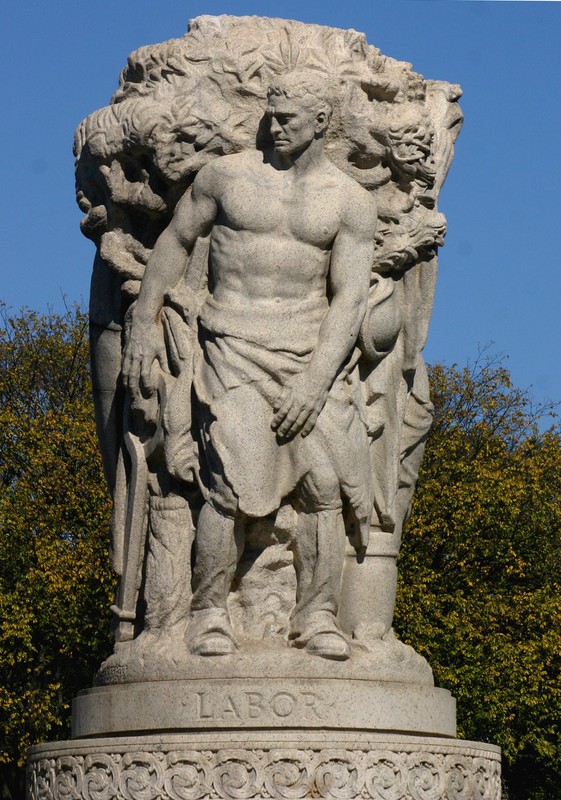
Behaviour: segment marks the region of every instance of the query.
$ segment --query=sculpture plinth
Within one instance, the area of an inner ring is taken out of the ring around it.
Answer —
[[[183,800],[187,798],[224,798],[228,800],[250,800],[273,797],[292,798],[320,797],[333,798],[366,798],[370,800],[424,800],[428,798],[461,798],[465,800],[500,798],[500,757],[498,748],[480,743],[438,738],[417,739],[403,736],[371,733],[315,736],[306,731],[287,731],[272,735],[249,733],[203,735],[190,733],[103,739],[59,743],[50,746],[47,759],[39,748],[32,748],[31,792],[33,797],[79,797],[89,800],[108,798]],[[58,784],[63,792],[47,794]]]
[[[408,65],[383,56],[358,33],[268,18],[199,17],[184,37],[132,53],[111,105],[86,118],[76,132],[77,198],[85,213],[81,229],[96,245],[90,309],[94,395],[100,444],[113,501],[112,560],[120,581],[114,607],[115,653],[101,666],[94,688],[82,691],[73,703],[73,741],[30,749],[29,798],[123,799],[317,797],[438,800],[500,797],[499,753],[493,746],[456,741],[455,702],[447,690],[435,688],[428,662],[395,637],[392,627],[397,575],[396,560],[432,415],[423,351],[446,220],[436,208],[461,122],[458,87],[424,79]]]
[[[274,730],[288,727],[309,730],[391,730],[426,735],[455,736],[454,704],[447,690],[416,687],[386,682],[349,681],[340,678],[315,680],[261,679],[246,680],[236,679],[167,682],[161,681],[88,690],[75,699],[73,736],[77,738],[148,731],[236,729],[241,727],[245,730],[266,728]]]

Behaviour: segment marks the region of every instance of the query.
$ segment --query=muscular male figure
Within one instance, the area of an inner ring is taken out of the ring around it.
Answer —
[[[196,238],[210,235],[211,292],[199,315],[200,349],[195,355],[194,386],[200,408],[199,425],[209,476],[208,494],[197,524],[190,648],[200,656],[234,653],[236,644],[225,605],[243,545],[243,527],[249,518],[268,516],[288,499],[297,511],[298,521],[292,546],[297,577],[297,595],[289,632],[293,645],[327,658],[346,659],[350,649],[336,622],[345,537],[343,511],[354,519],[360,547],[366,546],[373,500],[369,447],[355,366],[355,345],[366,307],[372,263],[376,213],[371,195],[332,164],[322,151],[332,109],[325,86],[312,74],[294,73],[282,77],[269,89],[267,113],[272,141],[271,151],[255,151],[218,158],[201,169],[191,189],[179,202],[172,222],[158,239],[144,276],[123,361],[124,382],[132,393],[154,389],[152,368],[155,360],[164,365],[167,358],[159,320],[165,294],[183,278]]]

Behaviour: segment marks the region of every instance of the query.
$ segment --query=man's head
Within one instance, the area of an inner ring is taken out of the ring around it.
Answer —
[[[333,96],[326,81],[319,74],[309,71],[287,73],[277,77],[274,83],[270,85],[267,93],[268,99],[267,114],[270,120],[270,129],[276,151],[283,154],[293,154],[303,151],[314,139],[322,138],[328,126],[333,107]]]

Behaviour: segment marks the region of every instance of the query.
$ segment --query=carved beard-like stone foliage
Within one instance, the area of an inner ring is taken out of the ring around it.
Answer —
[[[315,70],[326,77],[338,97],[335,112],[327,137],[326,154],[340,168],[369,190],[375,190],[381,221],[376,260],[379,269],[403,268],[442,243],[445,227],[444,217],[435,212],[436,197],[452,158],[452,144],[462,115],[454,101],[460,96],[459,87],[440,82],[425,81],[406,64],[387,57],[365,42],[364,34],[275,19],[201,16],[193,21],[185,37],[138,49],[129,58],[111,105],[89,116],[78,128],[75,141],[78,202],[86,213],[81,230],[100,245],[102,257],[124,278],[123,291],[134,296],[156,238],[170,218],[177,201],[202,166],[214,157],[254,148],[266,101],[266,89],[274,76],[300,69]]]

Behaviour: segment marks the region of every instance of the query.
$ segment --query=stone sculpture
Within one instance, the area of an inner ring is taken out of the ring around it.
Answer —
[[[266,122],[273,139],[272,148],[224,156],[203,167],[186,195],[180,200],[172,222],[158,240],[147,267],[126,343],[123,370],[126,384],[137,407],[158,388],[152,373],[155,361],[168,372],[167,349],[159,319],[167,294],[183,280],[196,239],[210,235],[209,296],[198,312],[199,343],[194,344],[193,382],[197,405],[198,433],[208,478],[197,526],[194,592],[191,604],[191,649],[202,656],[234,653],[235,639],[226,607],[243,543],[242,531],[250,521],[276,514],[283,502],[291,502],[297,522],[290,542],[297,579],[297,602],[291,617],[290,639],[315,654],[338,659],[347,659],[350,650],[336,623],[344,550],[342,495],[357,520],[357,551],[367,550],[372,510],[369,443],[352,353],[366,308],[372,263],[376,210],[370,194],[332,165],[323,154],[324,137],[332,110],[327,88],[313,72],[295,72],[279,77],[269,89]]]
[[[84,120],[76,135],[78,201],[86,214],[81,228],[98,246],[92,286],[92,357],[98,424],[107,476],[114,496],[113,559],[122,581],[115,610],[117,644],[164,637],[182,643],[189,620],[188,645],[193,653],[215,655],[235,652],[239,635],[283,637],[317,655],[346,660],[349,636],[365,645],[391,635],[397,552],[432,414],[421,351],[430,315],[438,248],[446,225],[435,205],[449,165],[461,118],[458,87],[426,80],[367,45],[360,34],[273,20],[200,17],[184,39],[142,49],[131,55],[112,105]],[[298,581],[281,578],[282,589],[257,575],[276,576],[265,562],[275,559],[281,574],[292,559]],[[196,520],[194,595],[190,600],[191,550]],[[227,604],[240,629],[232,630]],[[266,553],[265,541],[281,553]]]
[[[183,38],[140,49],[130,56],[111,104],[80,123],[75,140],[78,203],[85,213],[81,229],[96,245],[90,307],[93,381],[98,430],[107,480],[113,496],[112,560],[120,579],[115,606],[115,651],[100,668],[94,688],[80,692],[73,705],[73,742],[39,746],[30,752],[29,795],[95,798],[375,798],[380,800],[498,798],[499,749],[455,740],[455,702],[448,691],[436,688],[428,662],[394,637],[392,626],[399,547],[432,414],[423,355],[445,222],[436,205],[461,124],[458,87],[426,79],[367,44],[362,34],[277,19],[199,16]]]

